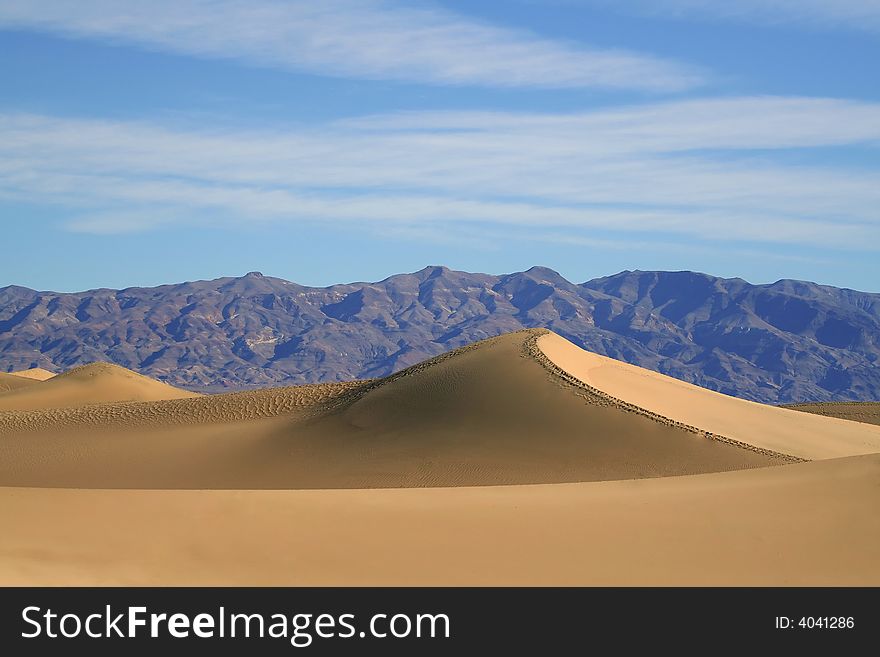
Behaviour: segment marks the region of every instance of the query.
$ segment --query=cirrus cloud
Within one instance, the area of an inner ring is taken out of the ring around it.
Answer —
[[[666,238],[880,249],[880,173],[876,167],[825,163],[815,155],[835,146],[875,149],[880,142],[880,103],[808,98],[748,97],[679,101],[567,114],[421,112],[366,117],[316,126],[229,130],[186,129],[152,123],[94,120],[16,114],[0,115],[0,197],[31,203],[35,198],[61,207],[74,230],[103,233],[166,227],[188,221],[204,223],[299,222],[344,223],[372,230],[437,225],[560,229],[572,235],[598,230],[620,234],[645,233]],[[793,153],[814,155],[809,162],[784,157]]]
[[[491,87],[573,88],[592,87],[663,92],[683,90],[701,83],[703,75],[693,67],[625,50],[590,48],[582,44],[548,39],[531,33],[486,24],[437,7],[417,7],[387,0],[246,0],[152,0],[148,2],[109,0],[3,0],[0,4],[0,27],[41,30],[73,37],[102,40],[206,58],[216,58],[322,75],[441,85],[471,85]]]
[[[719,21],[730,21],[770,26],[797,26],[818,29],[840,28],[873,31],[880,31],[880,1],[876,0],[612,0],[554,0],[564,3],[590,4],[607,6],[619,11],[627,11],[652,16],[705,19]]]

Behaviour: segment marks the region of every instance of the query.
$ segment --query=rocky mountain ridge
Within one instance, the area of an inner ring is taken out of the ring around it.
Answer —
[[[0,288],[0,372],[40,366],[56,372],[93,361],[109,361],[190,390],[213,391],[383,376],[434,355],[491,336],[523,328],[546,327],[585,348],[731,395],[771,403],[880,399],[880,295],[787,279],[763,286],[691,272],[628,271],[576,285],[544,266],[501,276],[429,267],[415,273],[394,275],[380,282],[343,284],[322,288],[309,287],[253,272],[245,276],[148,288],[102,289],[78,293],[42,292],[16,286]]]

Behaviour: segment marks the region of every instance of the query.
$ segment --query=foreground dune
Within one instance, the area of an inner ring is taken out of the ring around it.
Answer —
[[[30,368],[32,369],[22,370],[11,372],[11,374],[21,377],[41,381],[45,381],[56,376],[56,374],[48,370],[41,368]]]
[[[549,333],[538,339],[538,347],[555,365],[590,388],[599,390],[607,396],[685,425],[757,447],[806,459],[822,459],[880,452],[880,427],[751,402],[712,391],[654,372],[583,350],[556,334]]]
[[[125,401],[152,401],[196,397],[196,393],[179,389],[118,366],[107,363],[96,363],[76,368],[44,381],[0,395],[0,411],[42,409]],[[29,382],[33,381],[19,377]]]
[[[0,489],[0,584],[215,585],[880,585],[880,516],[876,512],[880,497],[880,456],[872,455],[716,474],[614,482],[450,489],[279,491],[135,491]]]
[[[46,418],[58,418],[58,412],[0,414],[0,485],[99,488],[354,488],[493,485],[626,479],[713,472],[788,463],[789,457],[715,440],[578,394],[545,367],[530,349],[539,333],[527,331],[505,335],[445,354],[384,379],[364,383],[306,408],[308,412],[258,420],[241,415],[197,424],[189,420],[204,416],[191,411],[213,402],[191,399],[111,409],[95,406],[76,413],[64,413],[64,423],[52,425]],[[158,406],[165,426],[147,427],[139,418]],[[268,390],[240,397],[255,400],[278,393]],[[64,380],[59,376],[41,387]],[[187,417],[176,424],[174,415]]]

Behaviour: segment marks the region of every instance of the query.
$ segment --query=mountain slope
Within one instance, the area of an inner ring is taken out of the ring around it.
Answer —
[[[245,276],[156,287],[60,294],[13,286],[0,289],[0,370],[10,371],[36,367],[58,370],[96,361],[109,361],[178,386],[205,391],[380,377],[451,349],[508,331],[537,327],[549,328],[586,349],[728,394],[771,403],[880,399],[880,295],[795,281],[761,285],[689,272],[626,272],[576,285],[546,267],[500,276],[453,271],[442,267],[428,267],[418,272],[393,276],[377,283],[355,283],[314,289],[254,272]]]

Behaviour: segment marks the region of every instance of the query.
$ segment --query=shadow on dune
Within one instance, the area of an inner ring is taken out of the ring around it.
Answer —
[[[345,390],[290,416],[245,420],[233,414],[228,421],[146,428],[135,421],[107,426],[73,426],[64,430],[13,433],[0,440],[0,485],[99,488],[170,488],[263,489],[429,487],[545,483],[629,479],[713,472],[780,464],[784,460],[712,440],[594,400],[573,391],[527,353],[523,345],[536,334],[526,330],[483,341],[427,361],[388,378]],[[168,410],[206,402],[197,400],[176,400]]]

